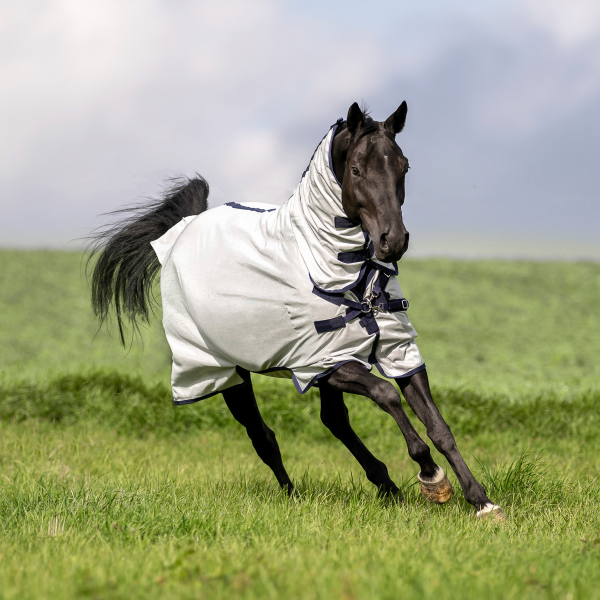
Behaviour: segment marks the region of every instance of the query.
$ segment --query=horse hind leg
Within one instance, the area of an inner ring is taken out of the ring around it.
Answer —
[[[403,497],[401,492],[394,482],[390,479],[386,465],[371,453],[351,427],[348,411],[343,398],[343,392],[332,387],[325,381],[321,381],[319,387],[321,402],[321,420],[336,438],[340,440],[357,460],[364,470],[369,481],[377,487],[380,496],[394,498],[402,502]]]
[[[260,413],[256,400],[251,381],[250,373],[244,369],[238,368],[238,372],[244,380],[244,385],[237,386],[223,391],[223,396],[230,411],[236,420],[245,427],[248,435],[259,457],[273,472],[280,486],[291,495],[294,491],[294,487],[283,464],[282,458],[275,434],[265,423]]]

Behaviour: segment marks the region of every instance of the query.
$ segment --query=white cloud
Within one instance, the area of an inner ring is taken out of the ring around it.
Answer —
[[[240,145],[248,136],[273,137],[278,134],[270,130],[274,115],[283,124],[311,118],[326,105],[372,85],[374,70],[367,64],[375,55],[365,46],[349,67],[334,70],[335,61],[360,50],[360,43],[323,51],[313,42],[322,32],[318,23],[307,23],[307,28],[286,21],[276,1],[183,2],[179,3],[105,0],[82,3],[72,0],[48,3],[26,3],[19,11],[7,4],[1,5],[3,32],[12,51],[0,62],[0,77],[9,84],[0,99],[0,125],[3,135],[0,158],[5,176],[18,180],[32,175],[49,185],[105,185],[108,177],[120,186],[135,172],[164,169],[226,172],[229,183],[236,168],[245,169],[244,187],[254,183],[251,172],[262,173],[266,164],[282,163],[280,144],[272,142],[272,153],[261,149],[254,153],[252,170],[238,164],[226,164],[230,145]],[[27,16],[37,15],[29,28]],[[257,167],[258,156],[264,165]]]
[[[569,46],[583,43],[596,36],[600,33],[600,3],[596,0],[535,0],[526,0],[525,6],[533,20],[547,30],[562,44]]]

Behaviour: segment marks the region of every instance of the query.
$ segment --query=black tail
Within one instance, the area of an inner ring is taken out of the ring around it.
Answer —
[[[109,214],[133,213],[124,220],[96,231],[92,236],[91,252],[87,261],[88,269],[94,256],[99,255],[91,276],[92,306],[101,326],[106,320],[114,306],[118,323],[121,342],[125,347],[123,323],[124,316],[131,322],[135,332],[139,331],[138,318],[147,323],[157,303],[153,293],[153,286],[161,265],[150,243],[160,237],[184,217],[207,211],[208,183],[198,175],[193,178],[178,178],[169,181],[170,185],[159,199],[144,205],[129,207]]]

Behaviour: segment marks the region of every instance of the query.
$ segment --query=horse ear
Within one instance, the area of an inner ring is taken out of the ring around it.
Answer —
[[[407,113],[407,104],[404,100],[397,110],[386,120],[384,125],[386,129],[395,135],[400,132],[401,132],[404,127],[405,122]]]
[[[359,131],[363,123],[364,116],[362,111],[357,103],[353,103],[349,109],[347,117],[347,127],[350,134],[353,135],[358,131]]]

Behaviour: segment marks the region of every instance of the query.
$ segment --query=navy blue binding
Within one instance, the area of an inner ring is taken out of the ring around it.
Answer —
[[[259,374],[265,374],[276,371],[283,370],[292,372],[292,380],[297,391],[302,395],[312,388],[318,380],[329,375],[345,364],[351,362],[360,362],[353,359],[342,361],[337,363],[328,369],[314,376],[303,390],[293,370],[288,367],[277,367],[271,368],[261,371],[251,372]]]
[[[218,390],[197,398],[182,400],[178,400],[172,399],[172,404],[175,406],[182,406],[198,402],[199,401],[207,399],[212,397],[223,392],[225,390]],[[231,386],[232,388],[242,386],[246,383],[242,384],[238,384],[235,386]],[[230,387],[225,389],[231,389]]]
[[[422,371],[426,370],[426,366],[425,363],[407,372],[400,376],[395,377],[387,374],[385,372],[379,363],[377,361],[373,363],[381,375],[389,379],[402,379],[410,377],[415,374]]]
[[[383,265],[379,263],[371,263],[371,261],[368,261],[372,264],[374,264],[377,269],[391,276],[397,276],[399,272],[398,270],[398,266],[397,262],[391,263],[394,267],[394,269],[390,269]]]
[[[367,368],[362,362],[354,359],[348,359],[337,363],[321,373],[314,376],[303,390],[296,376],[289,367],[275,367],[260,371],[251,371],[252,373],[261,374],[266,374],[270,372],[284,370],[292,372],[292,380],[297,391],[302,395],[306,393],[316,384],[318,380],[329,375],[345,364],[351,362],[357,362],[370,371],[372,367]],[[174,406],[181,406],[198,402],[209,398],[213,396],[224,392],[226,390],[219,390],[197,398],[182,400],[172,400]],[[243,387],[248,384],[244,382],[225,389],[232,389],[236,387]]]
[[[312,161],[316,152],[323,141],[329,134],[329,133],[333,128],[332,141],[329,150],[329,165],[330,169],[333,174],[334,178],[340,187],[342,187],[338,180],[333,169],[332,156],[333,137],[335,136],[335,132],[338,126],[343,120],[342,118],[339,118],[329,129],[325,135],[316,147],[306,168],[302,173],[300,181],[302,180],[309,169]]]
[[[330,129],[333,129],[332,138],[331,143],[329,149],[329,157],[328,155],[329,163],[329,167],[332,174],[337,183],[341,188],[341,184],[337,178],[333,166],[333,158],[332,156],[333,142],[336,132],[338,126],[343,122],[343,118],[340,117],[336,122]]]
[[[245,210],[262,213],[266,212],[270,212],[278,210],[274,208],[270,209],[266,209],[254,207],[245,206],[236,202],[228,202],[230,203],[225,203],[225,207],[226,206],[237,209]]]

